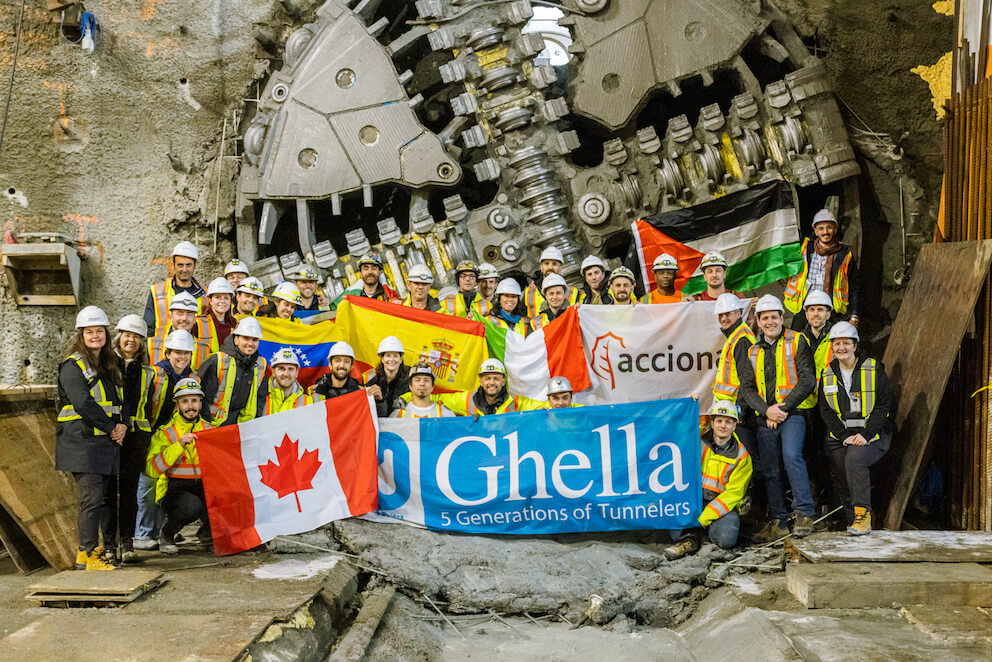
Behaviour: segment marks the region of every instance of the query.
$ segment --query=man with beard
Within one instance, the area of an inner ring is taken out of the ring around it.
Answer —
[[[255,317],[245,317],[237,326],[218,351],[207,358],[200,367],[198,372],[205,400],[209,405],[209,413],[211,424],[216,427],[245,422],[261,416],[268,386],[265,377],[267,363],[257,352],[262,333],[261,326]]]
[[[316,271],[312,266],[306,264],[302,264],[288,277],[295,281],[295,284],[301,294],[300,310],[315,311],[326,311],[330,310],[330,306],[324,297],[318,293],[319,277]]]
[[[459,416],[476,416],[491,415],[542,408],[545,403],[520,396],[511,396],[506,389],[506,370],[504,364],[498,359],[490,358],[483,362],[478,373],[480,386],[476,390],[432,395],[431,400],[442,404]]]
[[[311,387],[310,392],[328,399],[349,393],[361,389],[361,384],[351,376],[351,372],[355,356],[353,348],[347,342],[339,341],[332,346],[328,354],[328,363],[331,371],[324,375]]]
[[[270,362],[272,372],[272,376],[269,381],[263,416],[302,407],[323,400],[322,396],[307,393],[300,385],[298,381],[299,371],[299,360],[295,352],[290,348],[281,348],[273,356]]]
[[[609,280],[610,288],[610,293],[613,299],[613,305],[631,305],[637,303],[637,299],[634,295],[634,290],[636,283],[636,279],[632,271],[626,267],[620,266],[611,273]]]

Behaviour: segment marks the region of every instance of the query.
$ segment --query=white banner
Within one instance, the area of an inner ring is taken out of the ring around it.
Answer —
[[[575,396],[577,401],[584,404],[612,404],[684,397],[699,396],[701,413],[708,411],[712,404],[712,386],[717,370],[719,355],[725,340],[714,311],[715,301],[701,301],[688,303],[664,304],[638,304],[634,306],[614,306],[582,305],[579,311],[582,336],[592,388]]]

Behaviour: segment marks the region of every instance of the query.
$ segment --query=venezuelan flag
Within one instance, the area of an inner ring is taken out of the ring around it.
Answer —
[[[479,322],[355,296],[346,296],[343,302],[338,306],[334,338],[345,340],[354,348],[359,369],[365,370],[378,364],[377,348],[381,340],[390,334],[398,337],[405,349],[404,362],[409,366],[421,360],[429,363],[435,373],[435,392],[468,390],[476,387],[478,368],[488,355],[484,324]]]
[[[287,347],[295,351],[300,363],[299,383],[305,388],[311,385],[322,375],[329,371],[327,360],[327,355],[330,348],[339,338],[335,336],[335,323],[330,321],[319,322],[311,325],[275,318],[258,317],[262,329],[263,337],[259,344],[259,354],[268,361],[279,349]]]

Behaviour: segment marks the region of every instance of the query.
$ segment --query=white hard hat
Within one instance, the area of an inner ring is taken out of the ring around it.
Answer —
[[[758,314],[769,311],[776,311],[784,313],[784,307],[782,301],[774,295],[766,294],[759,299],[755,307],[755,313]]]
[[[725,292],[718,297],[715,302],[714,314],[719,315],[719,314],[731,312],[742,309],[745,302],[734,294],[729,292]]]
[[[503,363],[499,359],[491,358],[484,361],[481,365],[478,372],[479,376],[489,373],[497,373],[506,376],[506,369]]]
[[[241,292],[255,295],[260,297],[264,296],[264,289],[263,285],[259,279],[251,276],[245,278],[237,289],[237,292]]]
[[[568,379],[561,376],[556,376],[551,379],[547,388],[547,395],[549,396],[556,393],[573,392],[573,388]]]
[[[417,264],[410,268],[407,275],[407,281],[417,283],[428,284],[428,285],[433,283],[433,276],[429,268],[425,265],[421,265]]]
[[[212,280],[209,284],[206,293],[208,297],[217,294],[225,294],[234,295],[234,289],[230,282],[225,277],[219,277]]]
[[[590,255],[583,259],[580,268],[580,273],[584,274],[586,269],[595,266],[600,267],[605,273],[606,269],[606,264],[602,259],[594,255]]]
[[[671,255],[666,253],[663,253],[654,260],[652,268],[653,271],[669,269],[678,270],[678,263],[676,258]]]
[[[147,325],[140,315],[133,314],[123,316],[116,326],[115,331],[126,331],[134,333],[143,337],[147,337],[148,333]]]
[[[444,300],[450,298],[454,298],[458,293],[458,289],[452,286],[446,286],[441,288],[438,292],[437,298],[440,300]]]
[[[195,351],[195,339],[187,330],[174,330],[169,333],[165,340],[164,349],[187,351],[191,352]]]
[[[197,313],[199,312],[199,305],[197,301],[192,295],[185,291],[175,294],[169,305],[169,310],[182,310]]]
[[[202,397],[204,396],[200,382],[194,377],[179,379],[174,388],[173,398],[177,399],[183,396],[190,395],[198,395]]]
[[[628,268],[624,266],[621,266],[617,268],[610,274],[609,281],[611,284],[617,277],[624,277],[629,279],[632,283],[636,283],[636,278],[633,272]]]
[[[240,320],[236,328],[231,333],[235,335],[254,338],[261,340],[263,336],[261,326],[257,318],[248,316]]]
[[[109,320],[105,312],[100,308],[96,306],[86,306],[76,315],[76,328],[83,328],[93,326],[109,326]]]
[[[273,366],[281,364],[290,364],[299,366],[299,360],[294,350],[293,349],[284,347],[277,350],[270,360],[270,365]]]
[[[826,209],[818,210],[814,216],[812,224],[814,227],[821,222],[831,222],[837,225],[837,221],[833,213]]]
[[[237,258],[235,258],[228,262],[225,268],[224,275],[226,276],[233,273],[242,273],[249,275],[250,273],[246,264]]]
[[[559,286],[564,287],[567,292],[568,287],[566,281],[561,275],[554,273],[550,273],[543,278],[541,289],[542,293],[547,291],[550,287]]]
[[[543,250],[539,257],[539,261],[550,260],[555,260],[561,263],[564,263],[563,255],[560,249],[555,246],[549,246]]]
[[[197,247],[190,242],[186,241],[181,241],[174,248],[171,255],[174,257],[180,256],[189,258],[195,260],[199,259]]]
[[[386,352],[397,352],[401,354],[405,352],[404,348],[400,340],[395,336],[386,336],[380,343],[377,350],[377,354],[381,355]]]
[[[809,292],[803,304],[803,309],[815,305],[824,306],[832,310],[832,301],[830,295],[823,291],[817,289]]]
[[[479,272],[477,277],[481,279],[492,278],[499,278],[499,273],[495,266],[489,263],[481,263],[478,267]]]
[[[353,349],[347,342],[339,341],[333,344],[328,353],[328,362],[332,357],[341,356],[349,357],[353,359],[356,357]]]
[[[728,264],[724,256],[718,252],[714,251],[705,255],[702,260],[699,267],[702,270],[709,266],[720,266],[726,269]]]
[[[283,281],[274,289],[272,297],[282,299],[298,306],[302,305],[302,294],[296,285],[287,281]]]
[[[427,362],[419,362],[412,366],[409,374],[411,379],[417,375],[421,375],[430,376],[433,382],[435,376],[431,367]]]
[[[518,282],[513,278],[505,278],[499,282],[494,293],[498,295],[506,294],[509,295],[522,296],[522,291]]]
[[[835,324],[831,329],[828,337],[830,341],[841,338],[851,339],[855,341],[859,341],[859,336],[857,328],[849,322],[842,321]]]
[[[319,275],[311,265],[305,264],[301,264],[293,271],[287,277],[293,280],[314,281],[319,281]]]
[[[733,403],[725,400],[717,400],[709,411],[709,416],[725,416],[733,419],[738,422],[739,416],[737,405]]]

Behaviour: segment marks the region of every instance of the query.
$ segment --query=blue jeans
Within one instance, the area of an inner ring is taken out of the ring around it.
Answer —
[[[805,461],[803,455],[806,427],[805,417],[793,411],[784,422],[775,429],[769,429],[763,424],[759,424],[757,431],[759,458],[764,479],[769,518],[783,520],[788,517],[785,501],[785,494],[780,467],[780,463],[784,464],[785,470],[792,492],[792,510],[802,515],[813,517],[814,508]]]
[[[736,508],[729,513],[719,518],[706,527],[709,541],[723,549],[729,549],[735,546],[737,542],[740,528],[740,515]],[[674,542],[678,542],[690,536],[695,529],[683,529],[681,530],[670,530],[669,534]]]
[[[162,510],[155,502],[155,491],[157,479],[147,476],[143,471],[139,477],[137,494],[138,500],[138,507],[135,531],[135,538],[157,540],[160,532],[164,517]]]

